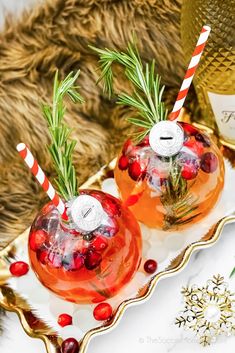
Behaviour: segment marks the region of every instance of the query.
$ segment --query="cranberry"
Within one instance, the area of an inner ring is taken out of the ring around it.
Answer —
[[[94,308],[93,315],[96,320],[101,321],[107,320],[111,318],[112,314],[112,308],[110,304],[106,303],[100,303]]]
[[[102,258],[101,254],[96,251],[90,250],[89,250],[86,256],[85,261],[85,266],[88,270],[92,270],[98,267],[100,264],[102,260]]]
[[[204,147],[210,147],[211,145],[210,138],[206,135],[201,133],[197,133],[195,136],[195,139],[203,144]]]
[[[101,235],[98,236],[97,235],[93,241],[92,240],[91,246],[94,250],[99,251],[104,251],[108,246],[108,242],[106,238]]]
[[[18,261],[11,264],[9,269],[12,275],[18,277],[25,275],[29,271],[29,267],[28,264],[22,261]]]
[[[31,234],[29,240],[29,245],[31,250],[36,251],[42,247],[42,246],[45,242],[47,238],[47,233],[45,231],[41,230],[37,230],[32,233]]]
[[[191,180],[195,178],[196,177],[198,173],[198,169],[196,165],[192,163],[188,162],[190,163],[185,163],[182,168],[181,173],[182,177],[187,180]]]
[[[198,133],[198,129],[193,126],[193,125],[183,122],[179,122],[179,123],[182,127],[184,131],[190,135],[196,135]]]
[[[184,141],[184,146],[188,147],[188,148],[198,156],[201,156],[204,151],[204,147],[203,147],[202,143],[201,143],[197,141],[196,142],[194,138],[190,138],[190,139],[185,142]]]
[[[130,164],[128,171],[129,175],[132,179],[136,181],[141,178],[142,179],[144,179],[145,175],[145,173],[146,169],[142,168],[140,163],[138,161],[134,161],[134,162]]]
[[[152,259],[150,259],[146,261],[144,265],[144,268],[145,272],[150,273],[148,274],[152,274],[156,271],[157,267],[158,266],[156,261]]]
[[[123,146],[122,153],[122,154],[126,155],[130,153],[133,148],[135,147],[133,143],[129,138],[124,144]]]
[[[63,262],[62,260],[63,266],[66,270],[73,271],[81,269],[84,265],[84,257],[79,253],[78,252],[71,254],[66,254],[63,258]]]
[[[57,319],[58,324],[62,327],[69,325],[72,325],[72,317],[69,315],[65,313],[62,313],[64,314],[60,314],[58,317],[58,321]]]
[[[207,173],[212,173],[217,169],[218,165],[218,160],[215,154],[211,152],[206,152],[208,153],[203,154],[201,158],[201,162],[200,166],[203,171]]]
[[[62,342],[61,349],[61,353],[78,353],[79,351],[79,345],[76,339],[72,338],[68,338]]]
[[[145,136],[142,140],[138,145],[138,146],[143,147],[149,146],[150,145],[149,142],[149,136],[147,136],[149,135]]]
[[[102,205],[104,209],[108,214],[108,215],[112,217],[117,215],[120,216],[120,207],[116,200],[114,198],[110,197],[107,196],[102,203]]]
[[[37,250],[37,258],[42,264],[46,264],[48,260],[48,253],[46,249],[41,249]]]
[[[121,171],[122,169],[122,171],[127,169],[129,165],[129,161],[128,157],[127,157],[124,155],[122,155],[119,159],[118,166]]]

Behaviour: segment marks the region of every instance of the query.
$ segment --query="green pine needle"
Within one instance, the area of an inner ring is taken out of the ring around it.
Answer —
[[[235,266],[230,274],[230,278],[234,276],[235,274]]]
[[[163,102],[162,101],[162,97],[165,87],[160,84],[161,79],[159,75],[155,73],[155,62],[153,59],[150,65],[148,63],[144,65],[142,62],[135,42],[133,41],[128,43],[126,52],[119,52],[115,50],[104,49],[104,50],[91,46],[90,46],[100,57],[99,64],[100,62],[101,75],[98,82],[103,81],[104,87],[104,92],[108,94],[109,98],[113,93],[113,77],[112,64],[115,62],[123,66],[125,70],[125,75],[132,84],[134,89],[132,95],[123,92],[118,95],[117,103],[134,108],[138,111],[138,116],[133,119],[127,119],[133,124],[146,130],[146,134],[150,131],[152,126],[159,121],[167,119],[167,111]],[[141,140],[142,132],[136,134],[137,140]]]
[[[79,87],[75,85],[75,83],[80,73],[78,70],[76,74],[70,72],[64,80],[60,81],[58,79],[58,71],[57,71],[54,78],[53,99],[52,106],[45,104],[42,105],[43,114],[48,124],[51,137],[51,144],[48,148],[54,163],[58,176],[55,180],[60,195],[66,200],[78,195],[78,186],[75,169],[72,163],[72,155],[76,144],[75,140],[68,141],[72,130],[67,126],[65,125],[63,121],[65,113],[65,108],[63,100],[66,95],[75,103],[83,103],[83,97],[76,91]]]

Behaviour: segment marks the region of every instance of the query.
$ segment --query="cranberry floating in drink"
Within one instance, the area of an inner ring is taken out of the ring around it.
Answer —
[[[17,150],[51,200],[37,215],[30,229],[28,245],[29,257],[32,268],[43,285],[62,298],[75,303],[99,303],[117,294],[132,278],[140,265],[142,244],[139,225],[130,210],[117,199],[110,195],[97,190],[78,190],[76,175],[72,160],[72,152],[75,146],[75,142],[68,139],[71,130],[63,123],[63,117],[65,110],[63,103],[63,98],[66,93],[75,102],[82,101],[82,97],[77,93],[75,84],[79,71],[76,75],[70,74],[62,81],[58,82],[57,73],[55,79],[53,101],[52,107],[45,105],[43,112],[48,123],[52,142],[49,148],[58,176],[55,182],[58,191],[56,191],[25,144],[21,143],[17,145]],[[18,275],[18,271],[13,271]]]
[[[221,153],[210,137],[190,124],[175,122],[178,118],[210,31],[209,26],[204,26],[202,30],[172,112],[169,117],[162,98],[165,87],[160,85],[160,76],[155,73],[155,64],[154,60],[149,64],[142,64],[135,41],[129,43],[126,51],[119,52],[115,50],[92,48],[100,57],[100,67],[102,72],[100,78],[104,83],[104,91],[111,95],[113,87],[113,79],[112,66],[114,62],[124,67],[124,72],[133,89],[132,93],[128,92],[118,92],[117,103],[131,108],[128,121],[139,128],[133,137],[126,141],[118,158],[114,173],[115,179],[124,203],[131,209],[138,220],[148,226],[161,229],[167,231],[186,228],[199,221],[209,213],[216,203],[221,193],[224,182],[224,165]]]

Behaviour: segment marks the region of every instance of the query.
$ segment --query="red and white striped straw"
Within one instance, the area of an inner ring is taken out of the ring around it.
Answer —
[[[183,81],[174,106],[172,112],[169,117],[169,120],[173,120],[177,119],[183,106],[186,97],[193,78],[201,57],[203,51],[210,33],[211,29],[210,27],[205,25],[202,29],[197,43],[190,62]]]
[[[16,148],[20,155],[22,157],[34,176],[52,201],[53,203],[56,207],[62,216],[65,210],[65,206],[63,202],[56,192],[52,185],[41,168],[38,164],[38,163],[28,148],[24,143],[19,143]]]

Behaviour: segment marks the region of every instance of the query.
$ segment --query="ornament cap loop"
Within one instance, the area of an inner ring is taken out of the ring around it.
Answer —
[[[95,198],[89,195],[80,195],[74,199],[70,207],[70,211],[72,220],[80,230],[85,231],[92,231],[99,227],[101,224],[105,214],[102,206],[100,202]]]
[[[183,145],[184,139],[184,132],[180,125],[175,122],[169,121],[160,121],[152,127],[149,137],[149,142],[152,149],[159,155],[164,157],[168,157],[176,155],[181,149]]]

